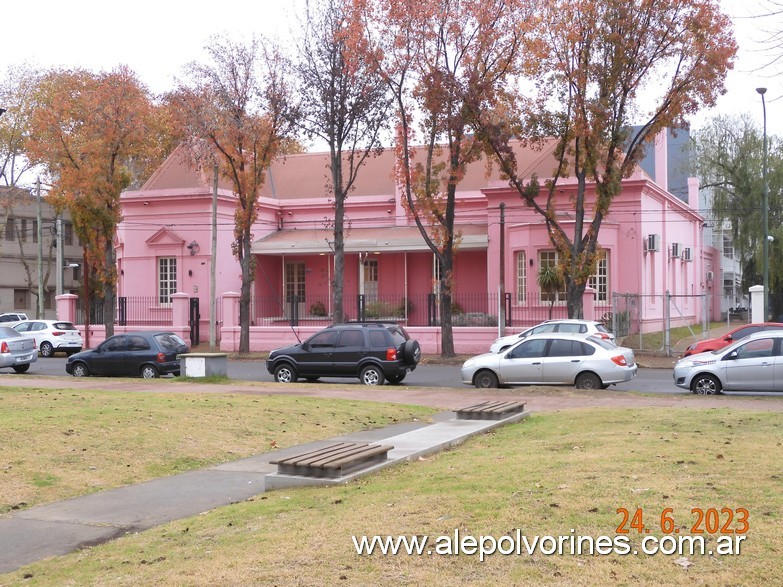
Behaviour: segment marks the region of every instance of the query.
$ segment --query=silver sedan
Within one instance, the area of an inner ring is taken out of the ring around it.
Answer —
[[[723,391],[783,391],[783,335],[783,331],[770,330],[756,333],[719,350],[692,355],[677,362],[674,369],[674,383],[679,387],[691,390],[694,394],[709,395],[719,394]]]
[[[29,370],[30,364],[37,361],[38,353],[35,340],[31,338],[26,338],[13,329],[7,326],[0,326],[0,368],[11,368],[18,373],[23,373]]]
[[[480,355],[467,360],[461,369],[463,383],[481,388],[497,387],[501,385],[529,385],[534,384],[573,385],[581,389],[598,389],[633,379],[637,372],[634,354],[632,350],[594,336],[564,333],[549,333],[530,336],[506,351]]]

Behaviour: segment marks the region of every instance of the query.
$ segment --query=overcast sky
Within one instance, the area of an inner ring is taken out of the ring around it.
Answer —
[[[38,0],[27,2],[6,0],[0,9],[3,26],[0,35],[0,70],[13,63],[27,62],[40,67],[83,67],[94,70],[111,69],[122,63],[132,68],[153,92],[161,92],[172,88],[174,77],[181,74],[185,63],[202,58],[205,41],[212,34],[227,33],[248,38],[255,33],[286,39],[295,25],[292,9],[303,4],[303,0],[235,0],[228,2],[205,2],[201,0],[137,0],[131,3],[117,3],[104,0]],[[754,88],[766,86],[768,132],[783,136],[783,79],[780,75],[781,66],[759,69],[772,58],[760,43],[768,36],[765,30],[780,29],[783,16],[775,21],[747,18],[762,13],[771,0],[722,0],[723,9],[734,18],[736,35],[740,48],[739,59],[727,82],[727,94],[719,99],[717,112],[736,115],[747,110],[761,125],[762,111],[761,99]],[[703,112],[692,122],[692,128],[698,129],[712,112]]]

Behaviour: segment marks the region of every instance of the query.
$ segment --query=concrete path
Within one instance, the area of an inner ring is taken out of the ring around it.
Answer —
[[[15,512],[9,517],[0,519],[0,573],[9,573],[25,565],[48,557],[61,555],[110,540],[130,532],[142,531],[167,522],[192,516],[220,507],[245,500],[270,490],[302,485],[319,485],[344,483],[382,468],[408,461],[455,446],[470,437],[522,419],[527,413],[519,413],[500,420],[459,420],[453,412],[443,412],[435,416],[432,423],[408,423],[354,433],[243,459],[237,461],[117,489],[105,491]],[[335,442],[383,443],[394,447],[388,454],[388,460],[343,477],[328,480],[277,474],[277,467],[269,461],[321,448]]]

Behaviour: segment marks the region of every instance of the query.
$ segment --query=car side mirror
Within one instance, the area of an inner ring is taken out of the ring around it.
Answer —
[[[726,341],[728,342],[732,340],[732,336],[730,335],[726,335],[724,339],[724,341]]]
[[[737,359],[738,355],[738,353],[735,349],[735,351],[732,351],[726,358],[730,360],[734,360]]]
[[[301,346],[302,350],[306,350],[305,351],[309,350],[309,346],[308,343],[305,342],[301,344]]]

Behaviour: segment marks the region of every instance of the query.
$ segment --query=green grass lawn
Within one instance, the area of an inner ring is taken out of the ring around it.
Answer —
[[[783,425],[779,413],[721,408],[693,409],[591,409],[532,415],[522,422],[473,439],[455,449],[389,469],[344,486],[282,490],[69,555],[37,563],[0,578],[0,584],[19,585],[449,585],[747,585],[776,584],[783,580],[780,527],[783,504]],[[624,527],[629,546],[639,549],[643,539],[693,535],[713,522],[699,524],[694,508],[707,512],[714,507],[722,528],[705,534],[707,546],[714,547],[721,531],[740,530],[740,510],[747,509],[747,531],[739,555],[679,554],[546,554],[490,555],[481,560],[478,554],[358,555],[351,536],[453,536],[455,532],[475,537],[562,536],[616,537],[623,518],[618,509],[642,513],[645,532],[629,518]],[[219,410],[226,421],[245,420],[246,401],[258,400],[256,425],[253,430],[260,446],[270,442],[263,421],[280,419],[268,414],[303,412],[301,437],[326,437],[324,413],[340,413],[340,402],[304,402],[290,398],[243,398],[211,397],[210,406],[191,396],[203,415]],[[141,413],[147,416],[123,427],[160,426],[172,397],[150,395]],[[344,402],[361,426],[390,408]],[[427,417],[407,406],[397,417]],[[224,445],[223,455],[244,452]],[[187,436],[183,426],[171,436]],[[91,404],[102,394],[81,400]],[[279,401],[272,409],[265,401]],[[671,526],[667,535],[660,525]],[[737,516],[728,522],[729,510]]]

